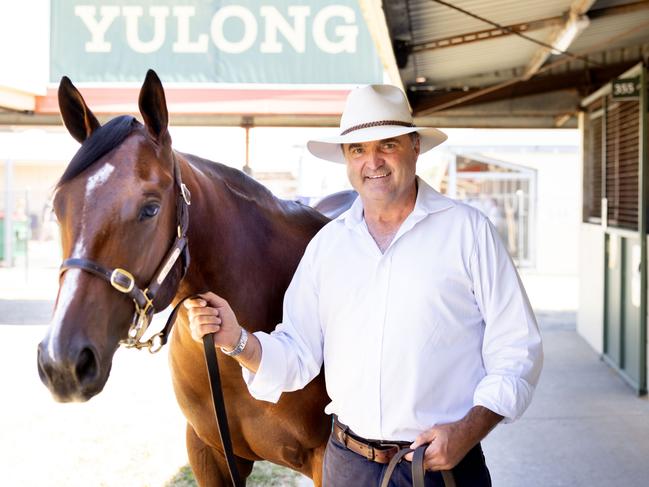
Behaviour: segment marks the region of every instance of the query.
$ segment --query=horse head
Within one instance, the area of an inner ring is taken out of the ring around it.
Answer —
[[[168,113],[162,84],[154,72],[149,70],[139,95],[139,106],[144,125],[131,116],[117,117],[102,126],[68,78],[62,78],[58,92],[59,104],[64,124],[72,136],[82,144],[55,188],[53,206],[60,225],[63,257],[58,293],[51,323],[46,336],[38,348],[38,368],[41,379],[58,401],[84,401],[101,392],[108,378],[114,354],[122,340],[134,342],[133,329],[139,340],[143,322],[149,320],[153,309],[163,309],[171,302],[186,269],[186,259],[177,259],[184,246],[179,246],[179,200],[187,197],[183,185],[178,183],[180,173],[168,131]],[[175,259],[167,259],[171,249]],[[134,309],[141,311],[134,318]]]

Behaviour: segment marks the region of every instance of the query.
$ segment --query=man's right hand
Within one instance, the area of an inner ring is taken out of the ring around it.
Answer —
[[[184,305],[188,310],[189,322],[192,338],[198,342],[202,342],[203,336],[209,333],[214,333],[213,338],[215,346],[223,348],[226,350],[232,350],[237,346],[242,330],[233,311],[226,300],[211,292],[201,294],[199,298],[189,299],[185,301]]]

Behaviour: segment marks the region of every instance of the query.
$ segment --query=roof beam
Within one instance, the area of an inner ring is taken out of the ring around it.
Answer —
[[[415,116],[426,116],[438,111],[446,109],[489,102],[566,89],[575,89],[586,93],[604,84],[636,64],[638,60],[631,60],[602,67],[536,77],[526,81],[518,81],[491,91],[480,89],[432,94],[424,92],[418,92],[410,97]],[[461,100],[475,92],[476,96],[470,99]]]
[[[505,26],[501,29],[495,28],[471,32],[435,39],[429,41],[421,42],[409,46],[409,53],[416,53],[450,47],[511,35],[518,33],[525,33],[550,27],[554,27],[567,24],[566,15],[562,15]],[[642,0],[632,3],[602,8],[588,12],[588,16],[591,20],[625,14],[632,12],[641,11],[649,8],[649,0]]]
[[[567,50],[574,40],[589,24],[589,18],[585,15],[596,0],[573,0],[566,17],[564,24],[553,33],[547,43],[561,52]],[[547,47],[541,47],[536,50],[524,71],[522,78],[528,80],[537,73],[540,68],[555,51]]]
[[[516,33],[524,33],[549,27],[563,24],[566,19],[562,16],[556,16],[527,22],[509,25],[502,28],[495,28],[471,32],[458,35],[441,38],[415,44],[411,46],[411,52],[416,53],[444,48],[457,46],[463,44],[512,35]]]
[[[12,111],[27,112],[35,111],[35,95],[33,94],[10,87],[0,85],[0,108]]]
[[[599,18],[625,14],[638,11],[641,11],[649,8],[649,0],[640,0],[635,2],[621,5],[616,5],[589,11],[588,15],[591,20],[595,20]]]
[[[523,79],[520,77],[516,77],[494,85],[483,87],[455,97],[451,100],[439,102],[434,101],[423,107],[416,107],[416,110],[422,115],[427,115],[431,113],[455,107],[461,105],[469,105],[472,100],[479,98],[490,93],[497,92],[520,83]],[[599,42],[590,45],[588,49],[579,52],[579,56],[587,56],[612,43],[639,32],[644,32],[649,26],[649,21],[644,21],[628,30],[618,33]],[[563,57],[555,61],[542,67],[537,73],[548,72],[552,69],[565,64],[573,58]],[[428,97],[435,96],[439,96],[439,92],[435,94],[429,92]],[[648,1],[637,3],[649,3]]]
[[[391,83],[405,91],[403,83],[392,46],[392,42],[381,0],[359,0],[359,5],[362,13],[384,69],[387,73]]]

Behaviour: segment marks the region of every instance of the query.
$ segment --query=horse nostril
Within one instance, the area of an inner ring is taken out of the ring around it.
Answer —
[[[80,384],[83,384],[94,381],[98,377],[99,369],[98,362],[96,356],[90,348],[83,348],[79,354],[76,365],[75,370],[76,377]]]

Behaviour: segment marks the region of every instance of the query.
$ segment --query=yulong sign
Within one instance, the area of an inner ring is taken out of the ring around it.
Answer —
[[[152,66],[166,82],[195,83],[325,84],[329,83],[346,84],[381,82],[382,68],[361,14],[354,0],[342,0],[325,2],[316,0],[226,1],[190,0],[52,0],[50,76],[54,83],[66,74],[77,82],[140,82],[146,69]]]

